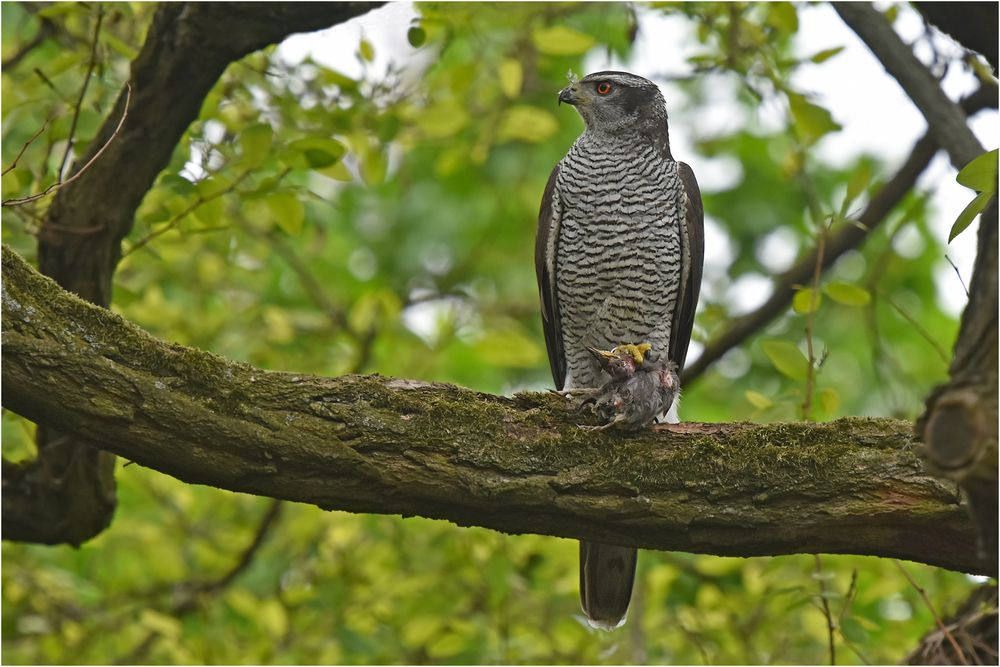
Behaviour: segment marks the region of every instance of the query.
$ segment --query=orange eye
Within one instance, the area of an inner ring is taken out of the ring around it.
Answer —
[[[597,92],[601,95],[606,95],[610,92],[612,87],[610,83],[606,82],[600,82],[596,88]]]

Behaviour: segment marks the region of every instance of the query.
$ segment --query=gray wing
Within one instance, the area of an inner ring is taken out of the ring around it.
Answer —
[[[692,169],[685,163],[679,162],[679,175],[687,197],[687,207],[684,220],[685,224],[682,236],[682,253],[688,255],[683,267],[681,288],[678,293],[678,302],[675,308],[671,331],[669,359],[677,364],[679,374],[683,368],[690,340],[701,285],[704,255],[704,215],[700,191]]]
[[[535,256],[536,274],[539,288],[543,328],[551,370],[556,389],[562,390],[566,375],[566,362],[563,344],[556,287],[555,264],[561,212],[556,184],[559,167],[558,163],[550,175],[544,191],[540,208],[536,237]]]

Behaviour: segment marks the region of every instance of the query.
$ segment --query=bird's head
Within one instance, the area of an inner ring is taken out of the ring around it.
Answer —
[[[606,351],[590,346],[586,347],[596,359],[602,370],[613,378],[624,378],[633,375],[637,367],[637,364],[633,356],[629,353],[620,351],[616,348],[611,351]]]
[[[597,360],[602,369],[613,378],[623,378],[633,375],[643,362],[644,356],[651,346],[647,343],[636,345],[620,345],[608,352],[591,346],[586,347]]]
[[[664,99],[658,87],[652,82],[640,76],[618,71],[602,71],[590,74],[564,88],[559,94],[559,103],[566,103],[575,106],[590,131],[614,134],[636,130],[659,129],[665,125],[667,117]]]

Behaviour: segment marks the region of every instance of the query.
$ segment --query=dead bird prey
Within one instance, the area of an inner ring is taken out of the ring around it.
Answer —
[[[581,408],[589,406],[605,425],[590,428],[597,430],[613,428],[626,431],[636,431],[644,429],[653,424],[658,416],[664,414],[674,402],[680,387],[676,364],[666,360],[651,352],[651,345],[647,343],[636,345],[621,345],[609,351],[602,351],[588,345],[588,349],[611,379],[584,400],[581,404]]]

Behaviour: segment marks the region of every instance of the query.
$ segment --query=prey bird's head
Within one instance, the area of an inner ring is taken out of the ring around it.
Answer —
[[[636,370],[643,365],[647,352],[651,350],[651,345],[647,343],[633,344],[620,345],[609,351],[601,350],[591,346],[586,347],[597,360],[602,369],[613,378],[624,378],[635,374]]]
[[[590,74],[579,80],[572,82],[559,93],[558,100],[574,106],[582,117],[589,131],[602,132],[613,134],[629,131],[659,128],[665,125],[667,117],[664,99],[658,87],[652,82],[640,76],[618,71],[602,71]]]

